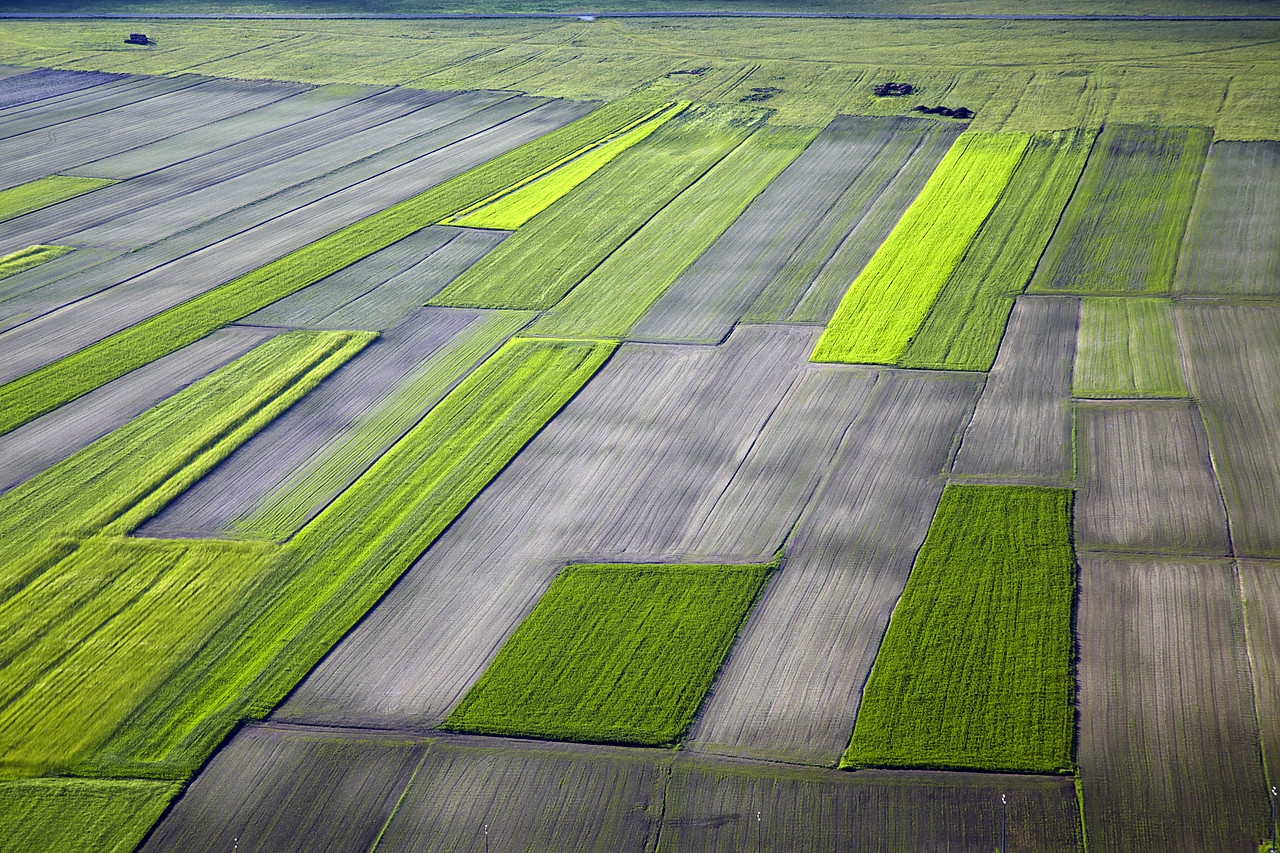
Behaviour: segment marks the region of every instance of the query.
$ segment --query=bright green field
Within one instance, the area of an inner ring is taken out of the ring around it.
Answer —
[[[947,486],[882,644],[864,691],[852,738],[840,766],[959,768],[1041,773],[1068,772],[1074,767],[1073,604],[1076,572],[1072,540],[1072,491],[1020,486]]]
[[[125,780],[40,779],[0,784],[0,847],[8,853],[127,853],[133,850],[180,789],[175,783]]]
[[[73,247],[59,246],[35,245],[0,257],[0,280],[59,257],[74,250]]]
[[[899,360],[1008,182],[1030,141],[1026,134],[969,134],[961,135],[902,219],[849,289],[816,346],[811,360],[826,362],[893,364]]]
[[[690,724],[762,586],[776,565],[729,566],[599,564],[570,566],[563,570],[445,723],[446,728],[460,731],[578,741],[654,745],[675,743]]]
[[[0,191],[0,222],[52,205],[117,182],[109,179],[62,176],[55,175],[43,178],[5,190]]]

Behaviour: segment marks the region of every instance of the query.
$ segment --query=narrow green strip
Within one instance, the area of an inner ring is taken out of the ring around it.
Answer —
[[[891,620],[863,694],[850,745],[841,762],[841,767],[922,767],[1044,773],[1069,772],[1073,766],[1073,605],[1076,580],[1072,537],[1072,491],[1061,489],[1006,486],[948,486]]]
[[[898,361],[1011,177],[1031,138],[1024,134],[963,133],[899,223],[848,290],[814,350],[812,361],[891,364]]]
[[[96,178],[61,176],[56,175],[43,178],[5,190],[0,191],[0,222],[8,220],[58,203],[117,182],[113,180]]]
[[[73,251],[73,247],[44,245],[34,245],[13,253],[0,257],[0,279],[8,277],[52,260]]]

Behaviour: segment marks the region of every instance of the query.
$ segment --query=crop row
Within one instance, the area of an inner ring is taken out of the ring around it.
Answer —
[[[8,220],[67,200],[99,188],[116,183],[116,181],[105,179],[54,175],[31,181],[0,192],[0,222]]]

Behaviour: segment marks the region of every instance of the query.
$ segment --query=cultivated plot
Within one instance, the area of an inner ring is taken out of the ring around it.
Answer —
[[[1080,321],[1072,383],[1074,397],[1094,398],[1187,397],[1183,355],[1176,336],[1173,303],[1167,299],[1145,298],[1086,297],[1081,300]]]
[[[1280,767],[1280,651],[1280,562],[1244,559],[1237,562],[1244,607],[1245,626],[1254,694],[1254,703],[1261,739],[1264,770],[1269,784],[1274,784]]]
[[[125,75],[88,71],[72,71],[43,68],[31,69],[5,68],[6,75],[0,83],[0,111],[23,105],[35,103],[76,91],[124,79]]]
[[[133,780],[99,780],[59,778],[0,782],[0,830],[4,833],[6,850],[16,851],[58,850],[67,853],[131,853],[179,790],[180,784],[172,782]]]
[[[39,209],[48,207],[114,183],[108,180],[73,176],[52,175],[16,185],[0,192],[0,222],[15,218]]]

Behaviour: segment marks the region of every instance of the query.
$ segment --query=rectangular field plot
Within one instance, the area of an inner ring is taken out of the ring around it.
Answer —
[[[477,682],[450,715],[443,727],[457,731],[562,740],[657,745],[677,742],[693,718],[763,584],[776,565],[738,566],[588,564],[568,566],[557,576],[530,615],[518,627]]]
[[[1012,486],[949,486],[944,493],[866,682],[850,745],[840,765],[954,768],[1050,773],[1072,769],[1073,724],[1072,611],[1076,585],[1071,525],[1071,491]]]
[[[1081,555],[1081,590],[1077,625],[1079,641],[1079,762],[1087,836],[1091,849],[1233,851],[1257,849],[1257,841],[1270,835],[1269,815],[1249,671],[1239,587],[1233,567],[1228,561],[1121,558]]]
[[[178,783],[135,780],[102,780],[52,778],[0,782],[0,831],[4,834],[6,850],[16,851],[59,851],[63,853],[131,853],[179,790]]]
[[[52,175],[0,191],[0,222],[15,218],[39,209],[56,204],[114,183],[115,181],[93,178]]]
[[[19,251],[7,254],[0,258],[0,279],[7,278],[57,258],[74,250],[73,247],[41,245],[33,245]]]
[[[1031,292],[1103,293],[1130,294],[1167,292],[1170,288],[1183,236],[1212,135],[1208,128],[1175,128],[1140,125],[1108,125],[1097,139],[1075,191],[1031,283]]]
[[[245,729],[228,743],[180,798],[140,851],[223,851],[230,838],[234,848],[249,853],[308,853],[312,851],[366,851],[372,848],[428,750],[428,742],[410,738],[378,737],[350,731],[254,727]]]
[[[967,134],[958,139],[923,190],[847,292],[814,350],[813,361],[894,364],[901,356],[977,232],[999,198],[1031,139],[1025,134]]]
[[[54,97],[124,79],[125,75],[86,71],[73,71],[39,68],[31,70],[23,69],[7,76],[0,83],[0,111],[23,105],[36,103]]]
[[[1210,149],[1185,235],[1173,288],[1175,293],[1193,295],[1276,296],[1280,291],[1280,142],[1215,142]]]
[[[1225,555],[1230,551],[1224,505],[1209,454],[1208,442],[1198,408],[1188,402],[1131,404],[1078,404],[1076,408],[1076,444],[1080,492],[1076,520],[1077,543],[1081,548],[1159,553]]]
[[[1175,329],[1173,305],[1169,300],[1150,298],[1086,298],[1081,300],[1080,323],[1073,377],[1073,396],[1086,398],[1133,397],[1182,397],[1187,395],[1182,355]]]
[[[954,477],[1001,479],[1050,484],[1070,484],[1074,473],[1070,395],[1071,372],[1077,337],[1078,303],[1072,299],[1023,298],[1016,302],[997,357],[951,470]]]
[[[1095,134],[1092,130],[1034,134],[1003,193],[944,286],[923,324],[897,363],[906,367],[989,371],[996,356],[1015,297],[1025,289],[1083,169]]]
[[[1190,368],[1190,382],[1207,426],[1210,451],[1225,499],[1234,553],[1242,557],[1280,557],[1280,379],[1274,366],[1280,362],[1280,309],[1261,305],[1205,305],[1180,302],[1177,311],[1179,334]]]
[[[1245,626],[1253,684],[1255,709],[1260,730],[1265,772],[1270,783],[1274,784],[1280,767],[1280,561],[1240,560],[1237,565],[1244,605]]]

